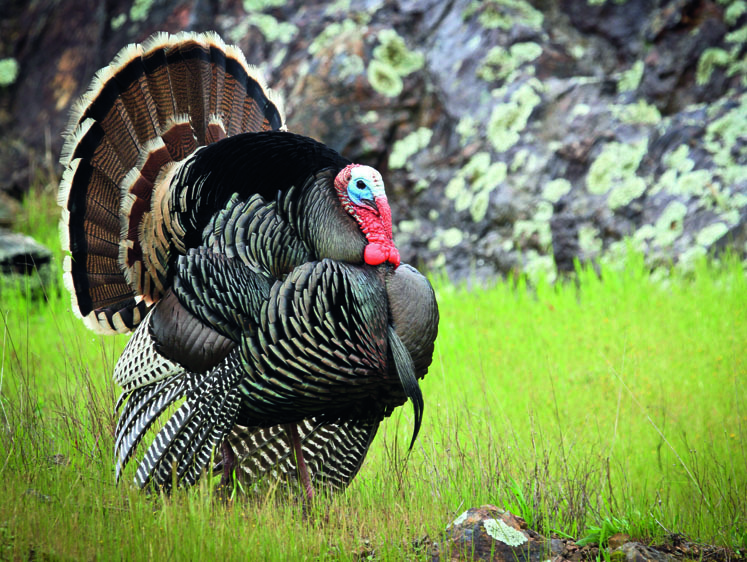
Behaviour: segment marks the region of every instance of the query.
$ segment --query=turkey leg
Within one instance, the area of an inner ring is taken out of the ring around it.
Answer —
[[[309,502],[313,499],[314,493],[306,464],[304,459],[301,442],[296,425],[297,424],[292,423],[290,424],[286,424],[285,428],[289,435],[294,454],[296,460],[296,464],[300,479],[305,492],[305,499]]]
[[[220,487],[228,487],[232,480],[233,470],[234,470],[236,458],[232,448],[228,443],[228,441],[224,439],[221,445],[221,451],[223,458],[223,474],[220,483]]]

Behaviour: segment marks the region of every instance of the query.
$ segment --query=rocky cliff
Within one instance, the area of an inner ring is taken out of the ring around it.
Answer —
[[[404,260],[447,272],[452,278],[491,277],[517,269],[552,278],[573,268],[573,259],[615,261],[631,247],[643,250],[653,267],[675,263],[688,268],[698,256],[727,246],[744,255],[747,235],[747,3],[743,0],[384,0],[317,2],[294,0],[93,1],[4,1],[0,29],[0,188],[18,193],[27,188],[40,162],[58,154],[69,105],[84,90],[93,73],[127,43],[146,39],[153,31],[214,30],[243,49],[249,61],[263,68],[271,85],[285,94],[289,129],[322,140],[350,158],[379,168],[386,177],[395,219],[396,238]]]

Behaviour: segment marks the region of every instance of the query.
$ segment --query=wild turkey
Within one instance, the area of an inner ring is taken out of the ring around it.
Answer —
[[[392,238],[390,209],[378,171],[352,163],[316,140],[286,132],[280,103],[236,47],[226,46],[216,34],[157,34],[141,45],[130,45],[94,77],[88,93],[74,107],[61,158],[64,169],[59,193],[63,247],[70,252],[63,268],[75,311],[92,329],[105,333],[135,331],[115,368],[114,379],[124,389],[116,407],[121,410],[116,432],[117,480],[145,434],[162,415],[167,418],[140,461],[135,483],[169,491],[173,482],[190,486],[207,470],[215,447],[226,482],[237,463],[252,480],[270,474],[301,478],[308,498],[313,494],[312,482],[344,488],[357,472],[382,419],[410,397],[415,407],[414,443],[421,422],[423,403],[417,380],[427,374],[437,333],[438,311],[431,284],[413,268],[401,263]]]

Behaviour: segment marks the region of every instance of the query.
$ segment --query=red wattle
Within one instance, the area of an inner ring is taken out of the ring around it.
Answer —
[[[373,243],[369,243],[365,248],[364,253],[364,260],[366,264],[373,265],[379,265],[387,260],[388,254],[380,244]]]
[[[389,255],[388,260],[391,263],[395,266],[395,268],[399,266],[400,264],[400,256],[398,251],[396,247],[392,246],[389,251]]]
[[[400,262],[400,258],[398,250],[392,245],[386,246],[376,243],[369,243],[364,250],[364,261],[369,265],[377,266],[387,261],[393,264],[395,268],[399,266]]]

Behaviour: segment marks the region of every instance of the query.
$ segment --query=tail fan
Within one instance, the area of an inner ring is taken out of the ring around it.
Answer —
[[[71,293],[74,309],[92,329],[102,333],[129,332],[142,321],[151,305],[162,296],[176,253],[184,251],[179,242],[185,225],[170,223],[166,207],[170,181],[177,169],[196,149],[237,133],[285,129],[281,105],[255,69],[249,66],[240,50],[224,44],[217,35],[184,33],[176,35],[156,34],[143,44],[124,47],[110,65],[97,72],[88,91],[74,106],[61,158],[64,171],[57,200],[63,209],[61,223],[62,247],[71,253],[65,260],[65,281]]]

